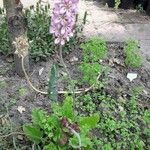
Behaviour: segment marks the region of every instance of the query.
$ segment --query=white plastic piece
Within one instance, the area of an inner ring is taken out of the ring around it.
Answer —
[[[131,82],[135,79],[137,78],[137,73],[129,73],[128,72],[127,77],[130,81]]]

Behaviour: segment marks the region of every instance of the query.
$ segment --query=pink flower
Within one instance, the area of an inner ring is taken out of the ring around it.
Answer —
[[[54,6],[53,12],[51,20],[50,33],[52,33],[54,35],[55,39],[55,44],[57,44],[64,45],[66,41],[69,41],[69,38],[73,36],[73,31],[76,19],[77,9],[77,7],[79,0],[56,0]]]

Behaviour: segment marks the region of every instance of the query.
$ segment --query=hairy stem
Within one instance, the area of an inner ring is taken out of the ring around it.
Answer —
[[[81,147],[81,141],[80,134],[76,132],[76,131],[69,126],[67,126],[68,130],[69,128],[73,134],[77,137],[78,141],[78,145],[73,145],[70,141],[71,146],[76,149],[80,149]]]

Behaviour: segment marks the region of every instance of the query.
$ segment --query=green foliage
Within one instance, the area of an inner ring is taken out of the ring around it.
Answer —
[[[82,117],[80,120],[80,126],[88,126],[90,128],[95,128],[96,127],[98,122],[99,122],[100,119],[98,114],[95,114],[91,117],[92,116],[88,117]]]
[[[28,91],[26,88],[22,87],[18,90],[18,92],[19,96],[23,96],[27,95]]]
[[[76,119],[75,118],[75,116],[73,108],[73,98],[71,97],[67,97],[67,99],[65,100],[63,105],[61,109],[62,109],[62,116],[63,116],[72,120]]]
[[[80,69],[83,75],[82,82],[86,83],[90,83],[88,84],[92,85],[97,83],[97,78],[99,73],[100,74],[104,71],[104,67],[101,65],[99,63],[100,60],[105,58],[107,54],[107,48],[106,43],[103,39],[99,38],[94,38],[89,40],[85,43],[80,45],[83,50],[83,61],[80,66]]]
[[[1,19],[0,24],[0,45],[1,45],[0,49],[0,53],[5,54],[3,55],[7,55],[12,52],[11,51],[11,50],[9,42],[8,32],[7,27],[6,18],[5,17]],[[1,15],[4,15],[4,11],[0,12],[3,14]]]
[[[96,133],[98,139],[93,139],[94,143],[94,149],[98,149],[103,150],[112,149],[141,149],[139,150],[149,149],[150,141],[149,142],[150,137],[149,126],[150,115],[149,110],[145,110],[140,106],[138,104],[138,97],[137,92],[133,93],[136,95],[133,95],[127,99],[120,98],[116,99],[114,99],[110,96],[109,96],[104,93],[102,94],[98,92],[95,92],[79,97],[75,103],[78,110],[81,113],[87,114],[96,113],[100,114],[100,123],[99,121],[98,127],[94,133]]]
[[[29,41],[31,41],[29,50],[32,58],[36,58],[36,60],[39,60],[41,58],[45,58],[48,56],[49,56],[53,49],[52,48],[53,44],[52,35],[49,34],[49,27],[51,18],[49,15],[50,7],[49,5],[43,6],[42,6],[40,2],[38,2],[35,7],[36,8],[32,8],[26,9],[25,14],[27,21],[28,30],[27,35],[29,39]]]
[[[86,149],[90,147],[92,149],[93,145],[91,139],[88,135],[89,135],[90,130],[96,127],[98,122],[99,122],[99,115],[97,114],[91,115],[90,117],[86,117],[82,118],[83,117],[78,117],[76,113],[74,111],[73,105],[73,101],[72,97],[66,97],[63,104],[62,105],[56,104],[58,103],[53,103],[52,107],[53,113],[50,115],[46,112],[42,110],[38,109],[34,109],[32,112],[32,124],[28,124],[23,126],[23,129],[26,135],[31,141],[36,143],[42,145],[43,150],[56,149],[67,150],[79,145],[79,140],[74,133],[75,132],[79,135],[81,142],[81,147],[82,149]],[[70,131],[74,129],[74,132]]]
[[[33,7],[28,8],[25,10],[25,14],[27,25],[27,34],[29,41],[29,46],[30,44],[29,50],[30,56],[37,61],[41,60],[39,59],[43,59],[45,60],[54,50],[54,40],[52,34],[49,33],[49,29],[51,20],[50,11],[50,5],[48,4],[44,6],[42,5],[40,1],[38,2],[37,2],[35,7],[31,6]],[[12,53],[10,46],[8,33],[7,26],[6,15],[3,10],[0,9],[0,13],[2,13],[2,15],[0,17],[3,16],[2,23],[0,23],[0,46],[1,44],[0,52],[1,52],[6,55],[10,53]],[[67,42],[63,48],[63,51],[66,52],[70,51],[70,50],[74,49],[75,46],[79,44],[80,34],[81,33],[83,28],[83,24],[79,24],[77,20],[76,25],[76,29],[73,37]]]
[[[57,66],[55,65],[53,65],[51,69],[50,76],[48,84],[48,93],[50,100],[55,101],[57,101],[57,96],[58,92],[57,94],[56,84],[58,75]]]
[[[150,124],[150,110],[146,110],[144,113],[144,114],[143,118],[145,123]]]
[[[141,67],[142,63],[142,61],[140,55],[138,53],[138,48],[139,50],[138,46],[138,42],[133,40],[128,40],[126,43],[125,50],[124,48],[125,56],[126,56],[125,61],[126,65],[130,67],[137,68]]]
[[[35,126],[29,125],[25,125],[27,126],[23,126],[23,129],[29,139],[31,139],[33,142],[38,143],[40,142],[42,137],[43,137],[43,133],[40,129],[40,128]]]
[[[118,9],[120,4],[121,4],[121,0],[115,0],[115,8]]]
[[[43,150],[58,150],[56,145],[52,143],[51,144],[44,146]]]
[[[80,45],[82,46],[81,47],[83,50],[83,58],[84,62],[96,62],[100,60],[100,59],[104,59],[106,57],[107,53],[107,48],[106,43],[103,39],[99,38],[93,38],[89,40],[85,43]]]
[[[100,72],[103,72],[103,67],[98,63],[91,63],[93,64],[89,63],[84,63],[84,62],[80,65],[80,69],[83,75],[82,80],[84,83],[90,83],[88,84],[92,85],[97,83],[97,77]]]
[[[136,6],[136,10],[141,13],[144,13],[145,11],[142,5],[143,4],[140,4]]]

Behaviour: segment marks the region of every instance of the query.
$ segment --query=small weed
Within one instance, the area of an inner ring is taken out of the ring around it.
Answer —
[[[115,8],[118,9],[120,4],[121,4],[121,0],[115,0]]]
[[[0,89],[8,87],[7,86],[7,85],[6,81],[2,80],[0,80]]]
[[[85,114],[90,114],[88,115],[95,113],[96,108],[96,104],[94,103],[92,98],[90,94],[86,94],[86,95],[79,97],[81,98],[76,99],[75,103],[76,109],[77,107],[78,112],[81,112],[79,113],[84,115]]]
[[[149,149],[149,141],[148,141],[150,133],[149,130],[150,114],[148,110],[144,110],[143,108],[138,105],[138,97],[136,92],[134,96],[133,94],[129,99],[119,100],[121,99],[113,99],[112,97],[105,94],[102,94],[94,92],[89,94],[82,97],[79,97],[78,102],[75,103],[77,108],[79,112],[81,112],[85,114],[89,113],[99,112],[101,119],[100,124],[99,122],[98,127],[94,133],[99,136],[92,140],[95,142],[95,149],[105,150],[110,149],[110,150],[117,149],[139,149],[143,150],[145,149]],[[80,111],[81,107],[83,110]]]
[[[97,77],[100,72],[102,73],[103,71],[103,67],[98,63],[91,63],[93,64],[89,63],[83,63],[80,65],[80,69],[83,75],[82,80],[84,83],[90,83],[88,84],[92,85],[97,83]]]
[[[100,60],[105,58],[107,54],[107,48],[106,43],[103,39],[99,38],[94,38],[81,45],[81,47],[83,50],[83,61],[80,66],[80,69],[83,75],[82,82],[87,83],[91,84],[89,85],[96,84],[97,82],[97,78],[98,74],[100,74],[105,70],[103,66],[99,64],[99,62]]]
[[[145,11],[142,5],[140,3],[137,7],[136,5],[136,10],[141,13],[144,13]]]
[[[85,43],[80,45],[82,46],[81,47],[83,50],[83,58],[84,62],[96,62],[100,60],[100,59],[104,59],[106,57],[107,53],[107,48],[105,40],[104,40],[100,38],[94,38],[89,40]]]
[[[19,96],[25,96],[28,92],[26,88],[20,88],[18,91]]]
[[[138,53],[139,48],[138,47],[138,42],[133,40],[128,40],[126,43],[125,50],[124,48],[125,56],[126,56],[125,61],[126,65],[130,67],[137,68],[141,67],[142,63],[142,61],[140,55]]]

